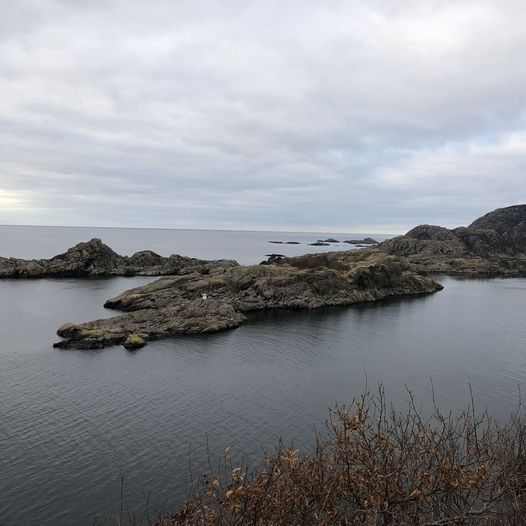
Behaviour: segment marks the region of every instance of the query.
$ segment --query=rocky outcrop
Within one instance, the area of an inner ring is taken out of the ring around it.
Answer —
[[[414,228],[406,234],[381,243],[378,248],[387,253],[405,257],[415,269],[435,273],[464,274],[487,274],[514,275],[526,273],[526,205],[518,205],[496,210],[478,219],[467,227],[459,227],[451,230],[439,226],[421,225]]]
[[[268,258],[268,259],[261,262],[260,265],[264,265],[275,264],[287,256],[284,256],[286,255],[273,253],[274,254],[267,254],[264,256]]]
[[[442,289],[441,285],[411,270],[406,262],[397,257],[373,250],[366,249],[359,251],[335,252],[279,259],[274,265],[231,266],[220,273],[200,274],[196,272],[183,275],[162,278],[150,284],[129,290],[106,302],[105,307],[128,312],[120,316],[77,325],[68,323],[57,332],[65,339],[55,345],[59,347],[96,348],[127,342],[131,336],[137,336],[144,341],[176,334],[211,332],[236,327],[245,319],[244,313],[257,310],[287,308],[315,308],[332,305],[350,305],[355,303],[373,301],[391,297],[431,293]],[[208,299],[198,299],[206,291]]]
[[[359,239],[344,240],[343,242],[348,244],[359,245],[375,245],[379,243],[378,241],[372,238],[368,237],[366,237],[366,238],[358,240]]]
[[[116,253],[99,239],[93,239],[87,242],[80,243],[67,251],[50,259],[30,260],[0,257],[0,278],[33,278],[56,277],[91,277],[143,275],[154,276],[184,274],[190,272],[208,273],[222,271],[226,268],[239,265],[235,261],[227,260],[207,261],[175,255],[164,257],[148,250],[135,253],[131,256],[122,256]]]
[[[53,345],[60,348],[98,349],[109,346],[121,344],[131,351],[145,345],[147,341],[177,334],[189,334],[215,332],[236,327],[246,319],[244,315],[234,310],[231,304],[218,300],[211,300],[196,299],[175,301],[161,309],[141,309],[113,318],[97,320],[79,325],[68,323],[63,325],[56,333],[65,339]]]

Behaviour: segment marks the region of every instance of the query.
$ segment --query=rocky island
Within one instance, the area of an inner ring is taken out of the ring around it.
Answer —
[[[419,225],[405,234],[383,242],[377,247],[380,251],[406,258],[414,270],[422,272],[467,275],[517,275],[526,273],[526,205],[515,205],[493,211],[479,218],[468,226],[451,229],[433,225]]]
[[[129,257],[119,255],[99,239],[93,239],[87,242],[79,243],[65,252],[50,259],[29,260],[0,257],[0,278],[35,278],[58,277],[97,277],[142,275],[147,276],[177,275],[192,272],[207,273],[238,265],[237,261],[225,260],[208,261],[176,255],[165,257],[161,256],[150,250],[138,252]]]
[[[67,323],[58,330],[58,335],[64,338],[55,347],[90,349],[122,344],[129,348],[140,347],[150,340],[177,334],[207,333],[236,327],[246,319],[245,314],[256,310],[290,308],[317,308],[325,306],[348,305],[394,297],[432,293],[441,290],[442,286],[410,269],[408,263],[401,258],[372,250],[365,249],[360,251],[333,252],[278,259],[274,264],[242,266],[234,265],[205,273],[197,266],[194,272],[162,278],[154,282],[125,292],[106,302],[105,307],[127,312],[119,316],[79,324]]]
[[[349,244],[357,245],[361,246],[370,245],[377,245],[379,242],[373,238],[369,237],[367,237],[363,239],[357,239],[345,240],[342,242]]]

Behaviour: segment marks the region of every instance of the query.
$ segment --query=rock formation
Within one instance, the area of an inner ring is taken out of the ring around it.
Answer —
[[[135,341],[140,346],[149,340],[179,334],[211,332],[235,327],[245,320],[245,313],[258,310],[282,308],[315,308],[332,305],[347,305],[392,297],[430,293],[440,290],[443,286],[411,270],[404,260],[375,250],[366,249],[359,251],[335,252],[279,259],[274,265],[230,266],[221,272],[202,273],[198,270],[187,274],[162,278],[150,284],[127,291],[106,302],[105,307],[126,311],[123,315],[76,325],[71,323],[62,326],[57,333],[65,340],[54,344],[58,347],[99,348],[116,344],[130,345]],[[204,291],[209,299],[199,299]]]
[[[517,205],[498,209],[476,220],[467,227],[459,227],[451,230],[440,226],[426,225],[417,226],[405,234],[381,243],[378,248],[382,251],[407,258],[414,269],[435,273],[464,274],[470,275],[483,274],[516,275],[526,273],[526,205]]]
[[[119,255],[99,239],[93,239],[87,242],[80,243],[65,252],[50,259],[30,260],[0,257],[0,278],[33,278],[56,277],[91,277],[143,275],[154,276],[184,274],[188,272],[208,273],[239,265],[236,261],[228,260],[207,261],[176,255],[163,257],[149,250],[138,252],[129,257]]]
[[[158,309],[142,309],[113,318],[97,320],[79,325],[68,323],[63,325],[56,333],[65,339],[53,345],[59,348],[73,347],[81,349],[95,349],[120,344],[131,350],[137,349],[145,345],[148,340],[165,337],[175,334],[186,334],[215,332],[235,327],[246,319],[244,315],[234,310],[232,305],[223,301],[198,299],[177,301]]]
[[[363,246],[364,245],[374,245],[378,244],[378,241],[372,238],[368,237],[366,237],[366,238],[358,240],[359,239],[344,240],[343,242],[348,244],[359,245]]]
[[[281,254],[271,253],[273,254],[267,254],[264,256],[268,258],[268,259],[261,262],[260,265],[265,265],[274,264],[286,257],[285,255]]]

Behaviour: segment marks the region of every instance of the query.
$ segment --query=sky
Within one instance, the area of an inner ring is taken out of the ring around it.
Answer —
[[[526,5],[523,0],[370,0],[366,2],[351,0],[220,0],[0,0],[0,224],[21,224],[342,232],[401,233],[420,223],[462,226],[492,209],[526,202]]]

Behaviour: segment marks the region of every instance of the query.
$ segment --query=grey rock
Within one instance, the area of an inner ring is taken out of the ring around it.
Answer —
[[[57,277],[93,277],[147,275],[155,276],[184,274],[190,272],[208,273],[222,271],[227,268],[238,265],[235,261],[227,260],[207,261],[175,255],[163,257],[149,250],[136,253],[129,257],[119,255],[99,239],[93,239],[87,242],[80,243],[65,252],[50,259],[28,260],[0,257],[0,278],[34,278]]]
[[[482,274],[495,275],[514,275],[526,273],[526,205],[516,205],[510,207],[498,209],[478,219],[467,227],[459,227],[451,230],[443,227],[431,225],[421,225],[414,228],[404,235],[385,241],[378,246],[379,250],[392,254],[406,257],[415,269],[435,273],[465,274],[472,275]]]
[[[379,243],[378,241],[372,238],[368,237],[363,239],[358,239],[344,240],[343,242],[348,244],[359,245],[375,245]]]
[[[62,326],[56,333],[65,339],[54,344],[54,347],[61,348],[98,349],[113,345],[121,344],[130,349],[140,348],[149,340],[180,334],[191,334],[213,332],[236,327],[246,319],[244,315],[234,311],[232,305],[220,300],[206,299],[195,299],[191,301],[182,299],[173,302],[161,309],[146,308],[108,319],[102,319],[77,325],[69,324]]]

